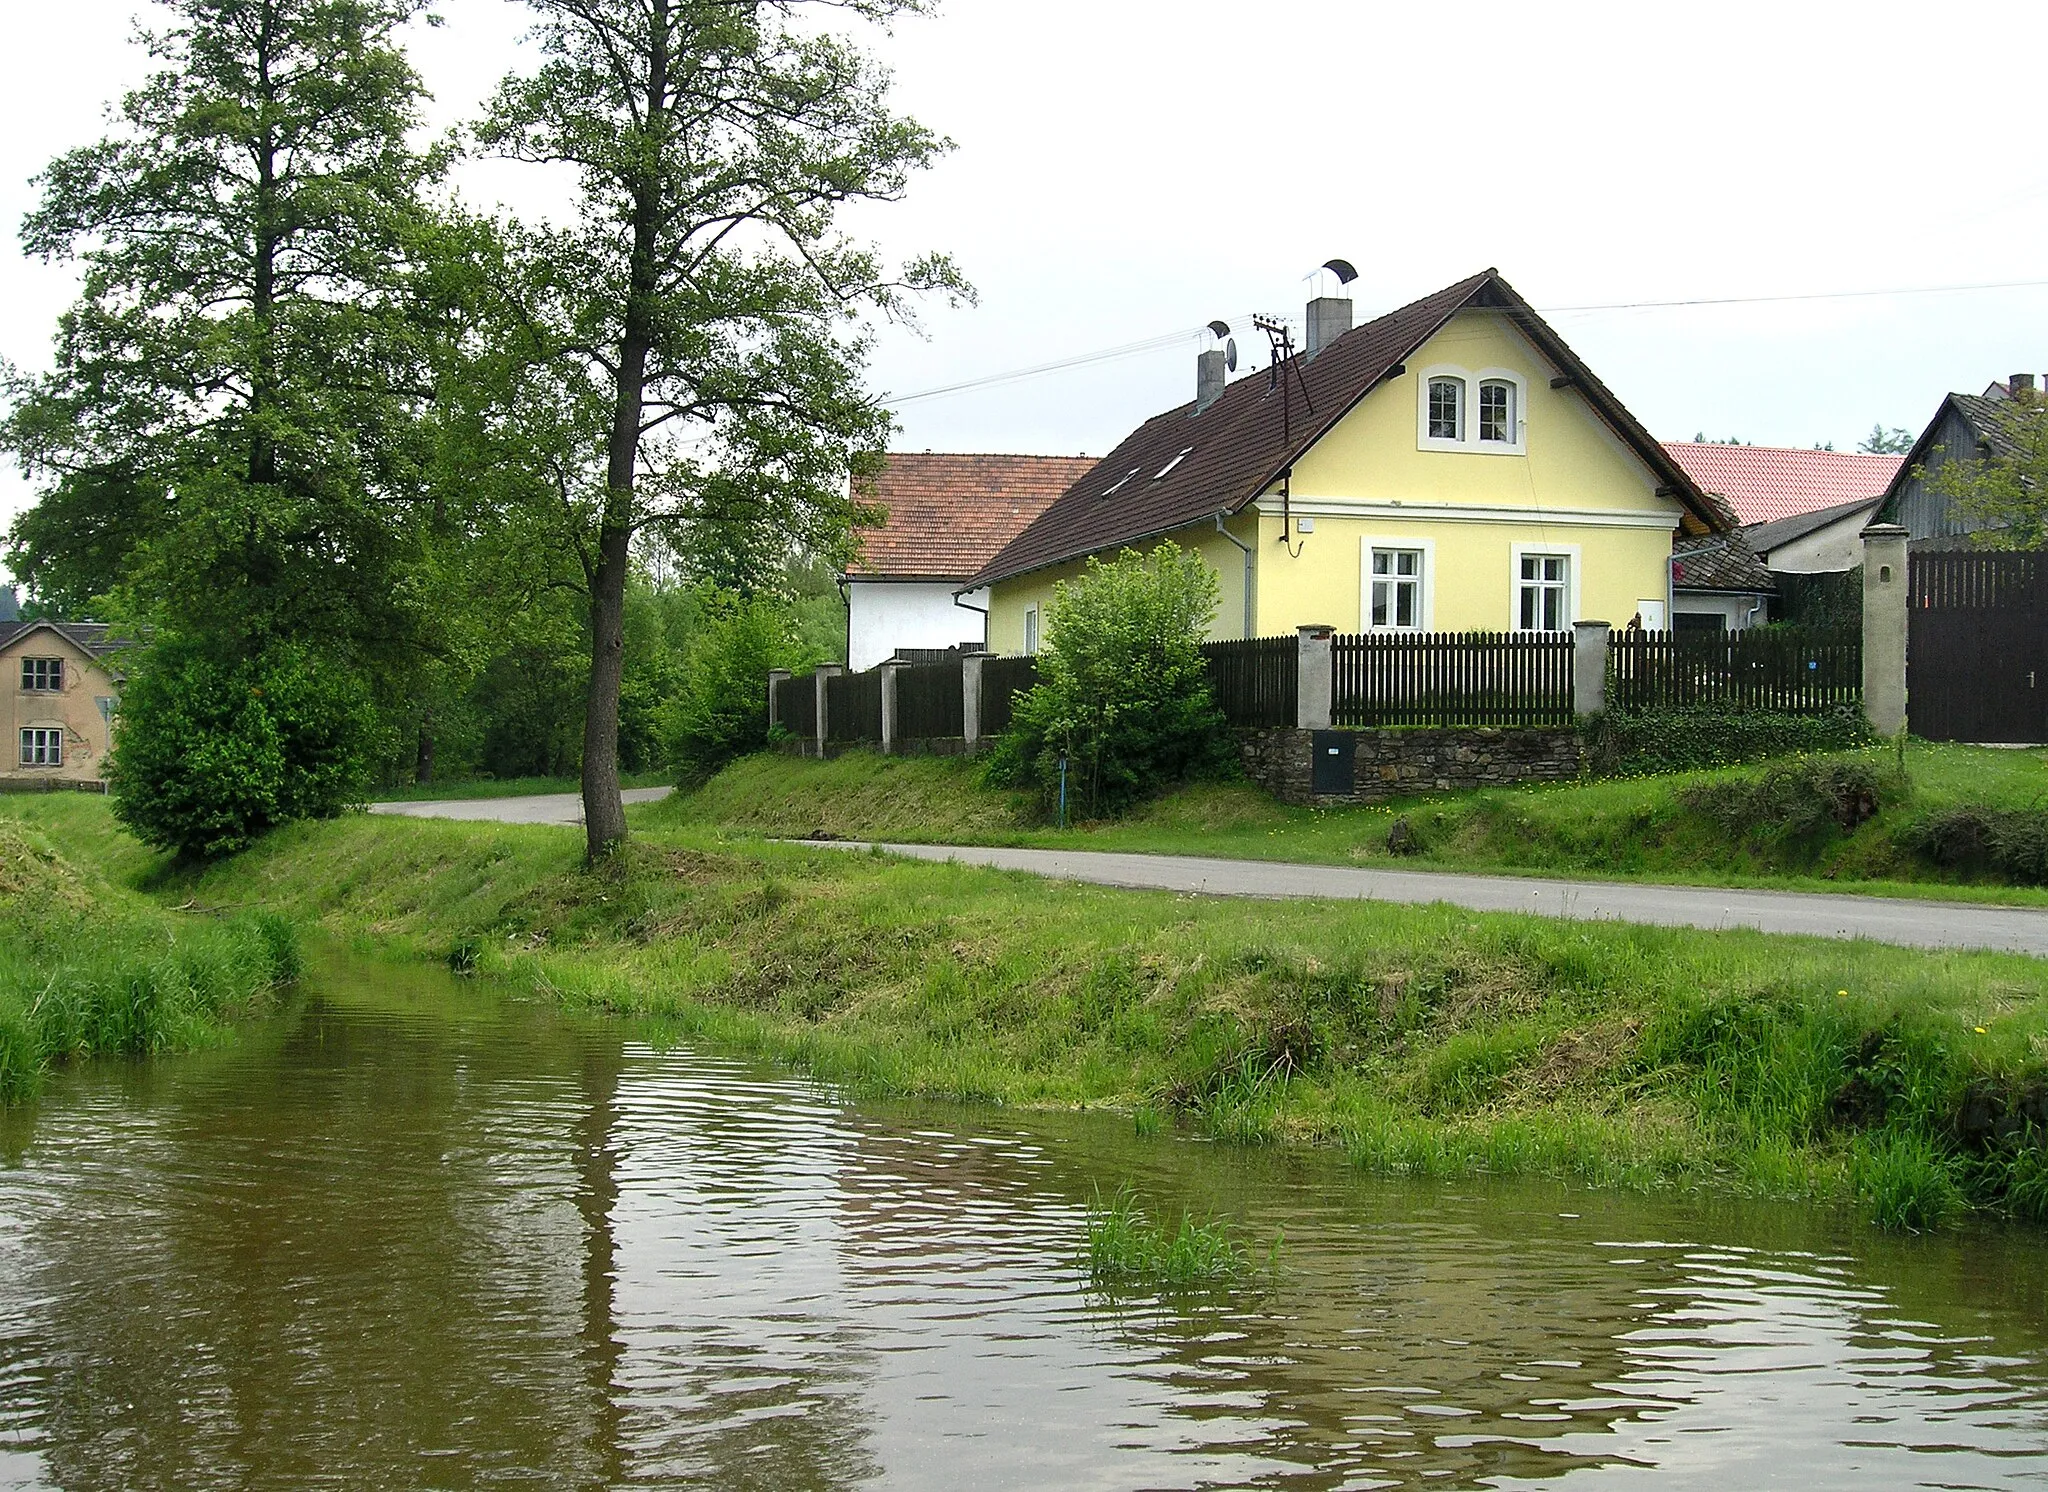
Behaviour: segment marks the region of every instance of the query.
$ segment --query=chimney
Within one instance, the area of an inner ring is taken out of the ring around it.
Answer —
[[[2023,391],[2031,394],[2035,388],[2035,376],[2031,373],[2015,373],[2008,376],[2008,393],[2016,397]]]
[[[20,620],[17,590],[13,585],[0,586],[0,623],[15,622]]]
[[[1338,297],[1319,297],[1308,302],[1306,310],[1306,356],[1312,359],[1323,348],[1352,329],[1353,305],[1349,299]]]
[[[1214,348],[1198,354],[1195,413],[1200,413],[1212,404],[1224,391],[1228,377],[1226,351],[1222,348]]]

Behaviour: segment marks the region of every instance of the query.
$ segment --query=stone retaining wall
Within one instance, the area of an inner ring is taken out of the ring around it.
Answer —
[[[1317,795],[1312,792],[1312,732],[1285,728],[1246,729],[1235,732],[1246,773],[1285,803],[1316,806],[1383,801],[1396,795],[1573,780],[1580,775],[1581,747],[1575,731],[1569,728],[1472,728],[1442,729],[1383,729],[1336,732],[1352,739],[1356,791],[1349,795]]]

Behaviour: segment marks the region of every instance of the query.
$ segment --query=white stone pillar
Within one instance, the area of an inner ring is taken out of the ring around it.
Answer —
[[[995,655],[985,651],[975,651],[963,655],[962,662],[963,718],[963,733],[966,751],[971,755],[978,750],[981,737],[981,705],[983,666],[986,659]]]
[[[1863,529],[1863,705],[1868,722],[1877,734],[1889,738],[1905,728],[1907,720],[1906,677],[1908,633],[1908,530],[1896,524],[1875,524]]]
[[[1333,701],[1333,647],[1334,627],[1326,624],[1312,624],[1297,627],[1297,728],[1307,730],[1326,730],[1332,727]]]
[[[815,693],[815,754],[821,759],[825,758],[828,736],[828,694],[827,679],[845,673],[843,665],[836,663],[819,664],[813,674]]]
[[[1581,721],[1603,713],[1605,706],[1605,688],[1612,626],[1609,622],[1597,620],[1574,621],[1573,684],[1574,715]]]
[[[767,719],[771,730],[780,723],[777,696],[778,685],[792,677],[791,671],[783,669],[771,669],[768,674],[768,700]]]
[[[883,754],[893,754],[897,733],[898,695],[899,670],[906,665],[902,660],[890,659],[881,663],[880,748]]]

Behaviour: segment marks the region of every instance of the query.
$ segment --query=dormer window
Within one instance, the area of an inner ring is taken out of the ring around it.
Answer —
[[[1430,440],[1463,441],[1465,384],[1462,379],[1454,377],[1437,377],[1429,380],[1427,427]]]
[[[1418,449],[1496,455],[1525,455],[1525,382],[1522,374],[1506,368],[1470,368],[1451,365],[1440,365],[1420,370],[1417,385]]]
[[[1493,379],[1481,383],[1479,393],[1479,439],[1483,442],[1514,444],[1516,435],[1515,386],[1505,380]]]

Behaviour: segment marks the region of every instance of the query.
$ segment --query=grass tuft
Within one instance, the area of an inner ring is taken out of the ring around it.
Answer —
[[[1169,1292],[1235,1284],[1254,1272],[1251,1258],[1220,1218],[1200,1223],[1184,1212],[1176,1228],[1169,1230],[1152,1221],[1127,1185],[1105,1200],[1098,1192],[1088,1212],[1086,1261],[1091,1281],[1103,1288],[1140,1286]]]

